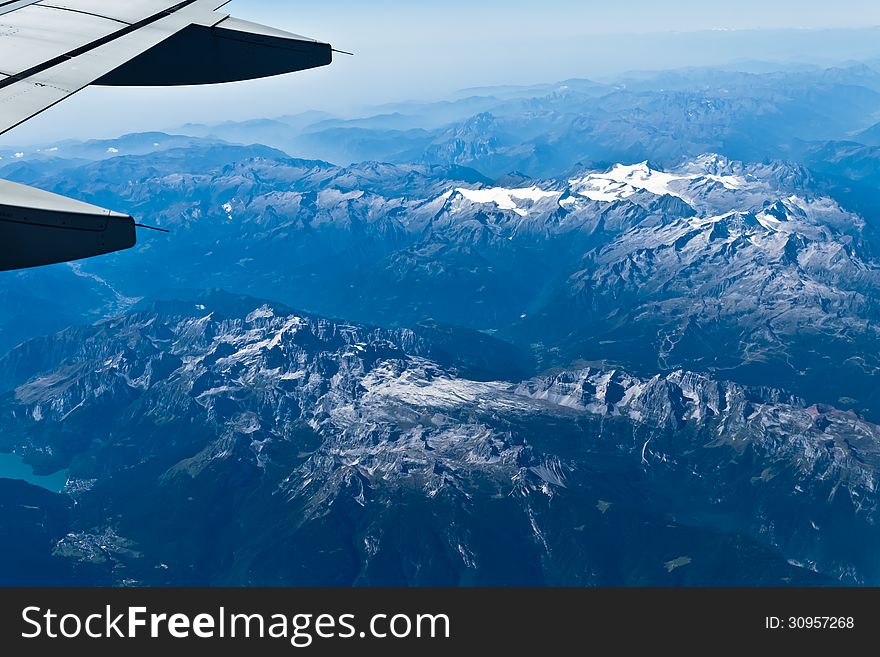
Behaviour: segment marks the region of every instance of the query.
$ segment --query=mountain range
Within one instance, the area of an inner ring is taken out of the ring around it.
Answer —
[[[61,275],[82,291],[59,303],[58,328],[76,317],[86,320],[128,308],[135,300],[175,289],[220,289],[273,299],[323,315],[388,326],[411,326],[425,320],[484,332],[515,344],[534,368],[565,366],[578,360],[611,360],[642,374],[683,368],[704,371],[743,383],[783,387],[818,402],[838,404],[877,419],[880,401],[874,380],[877,346],[878,242],[871,223],[822,191],[810,169],[780,161],[746,165],[718,155],[704,155],[664,171],[648,163],[579,171],[565,178],[545,180],[508,178],[504,187],[469,168],[368,163],[347,167],[295,159],[263,147],[209,145],[101,160],[66,170],[53,187],[66,195],[88,187],[85,201],[118,207],[174,232],[173,238],[146,238],[138,252],[56,271],[19,275],[33,304],[41,286],[51,292]],[[22,337],[21,313],[29,311],[27,300],[10,303],[0,326],[10,346]],[[29,185],[40,181],[23,166],[10,172]],[[11,301],[25,298],[11,285],[4,291]]]
[[[0,479],[0,563],[30,563],[25,570],[0,569],[0,582],[126,585],[876,585],[877,512],[880,250],[876,126],[880,111],[880,76],[872,66],[762,74],[704,70],[469,92],[453,102],[398,105],[371,117],[339,119],[321,113],[103,140],[0,151],[0,176],[131,214],[172,234],[142,234],[136,250],[88,261],[4,275],[0,296],[0,451],[16,453],[38,473],[68,472],[62,494]]]
[[[805,403],[779,390],[736,386],[682,370],[644,380],[615,369],[591,367],[559,371],[515,383],[465,378],[455,366],[430,359],[432,339],[417,332],[338,323],[252,299],[213,293],[185,301],[156,302],[112,320],[23,344],[3,358],[2,448],[17,449],[39,470],[70,467],[65,493],[75,504],[54,528],[31,526],[24,534],[52,567],[108,584],[540,585],[865,583],[876,580],[877,427],[848,412]]]

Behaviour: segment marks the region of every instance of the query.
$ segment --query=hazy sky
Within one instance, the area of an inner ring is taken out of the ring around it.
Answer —
[[[188,122],[213,122],[290,114],[312,108],[355,113],[363,107],[395,100],[441,98],[458,89],[484,85],[550,82],[571,78],[611,76],[625,71],[727,63],[738,60],[799,61],[822,64],[853,58],[880,57],[877,33],[862,32],[860,36],[816,31],[831,28],[865,28],[880,25],[880,3],[873,0],[740,0],[734,2],[631,0],[550,0],[523,2],[508,0],[312,0],[235,0],[223,11],[333,43],[336,47],[357,53],[355,57],[338,56],[334,66],[275,79],[208,88],[160,90],[91,88],[0,139],[3,144],[44,143],[64,137],[111,137],[127,131],[168,128]],[[781,29],[798,30],[784,36],[750,31]]]
[[[441,41],[457,35],[472,39],[507,34],[522,37],[530,33],[534,35],[637,33],[665,31],[693,31],[717,28],[739,29],[857,27],[880,24],[880,5],[872,0],[740,0],[725,2],[710,2],[703,0],[547,0],[543,2],[507,0],[422,0],[416,3],[397,0],[327,0],[320,2],[295,2],[291,0],[235,0],[231,6],[239,14],[247,13],[261,19],[289,20],[293,24],[328,32],[328,17],[332,19],[331,34],[359,39],[372,32],[375,37],[407,38],[407,32],[414,42]]]

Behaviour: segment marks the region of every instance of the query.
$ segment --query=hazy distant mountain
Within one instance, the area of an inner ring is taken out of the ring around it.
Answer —
[[[243,143],[263,142],[301,156],[344,164],[372,160],[399,163],[457,164],[472,167],[493,178],[515,170],[537,177],[554,177],[578,165],[649,160],[666,165],[710,151],[745,160],[799,157],[805,142],[847,139],[871,126],[880,112],[880,73],[871,66],[855,64],[832,69],[808,68],[750,72],[704,68],[628,75],[612,83],[572,80],[552,84],[467,90],[459,100],[430,103],[405,103],[378,108],[373,116],[343,119],[295,117],[266,124],[262,122],[233,123],[193,130],[190,134],[209,135]]]
[[[857,138],[860,142],[870,146],[880,146],[880,123],[879,123],[859,134]]]
[[[21,164],[41,161],[41,166],[52,166],[53,162],[57,166],[70,165],[70,160],[98,160],[130,155],[142,155],[155,152],[208,145],[208,140],[187,135],[168,134],[159,132],[126,134],[114,139],[91,140],[82,142],[72,140],[46,145],[0,149],[0,164],[17,161]],[[223,140],[214,140],[219,144]]]

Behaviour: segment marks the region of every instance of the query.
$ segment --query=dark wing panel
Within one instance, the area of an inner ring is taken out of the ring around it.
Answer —
[[[95,82],[96,85],[117,86],[170,86],[224,83],[272,76],[329,65],[332,61],[332,49],[329,44],[233,18],[228,18],[213,26],[191,25]]]
[[[130,248],[135,245],[135,225],[132,217],[0,179],[0,271],[27,268],[76,260]]]

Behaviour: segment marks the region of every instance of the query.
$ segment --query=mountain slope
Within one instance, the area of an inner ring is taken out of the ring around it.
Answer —
[[[646,163],[580,170],[555,181],[514,177],[503,187],[466,168],[368,163],[347,167],[254,153],[253,148],[211,146],[205,154],[173,151],[107,160],[71,169],[55,190],[92,189],[86,200],[123,209],[174,232],[172,238],[146,236],[137,252],[92,261],[56,275],[90,285],[92,291],[60,301],[59,315],[84,321],[130,308],[134,301],[170,290],[220,288],[280,301],[322,314],[388,326],[410,326],[427,321],[494,333],[531,351],[542,366],[565,366],[577,359],[611,359],[645,374],[679,368],[715,372],[734,380],[788,388],[815,402],[832,403],[880,418],[880,395],[876,383],[878,265],[876,232],[870,222],[822,193],[812,173],[800,166],[778,162],[746,164],[709,154],[665,169]],[[22,336],[10,307],[0,322],[11,344]],[[20,275],[6,294],[31,286],[32,274]],[[230,156],[246,158],[220,166]]]
[[[163,302],[89,328],[71,329],[39,343],[22,345],[0,361],[8,392],[0,400],[4,449],[17,449],[40,469],[71,467],[66,492],[76,500],[70,531],[53,549],[56,556],[102,571],[116,583],[351,584],[767,584],[877,581],[876,484],[878,427],[833,408],[808,407],[788,394],[768,389],[748,389],[683,372],[643,379],[610,368],[557,372],[519,383],[467,379],[423,356],[431,342],[409,330],[390,331],[326,320],[246,298],[211,295],[190,301]]]

